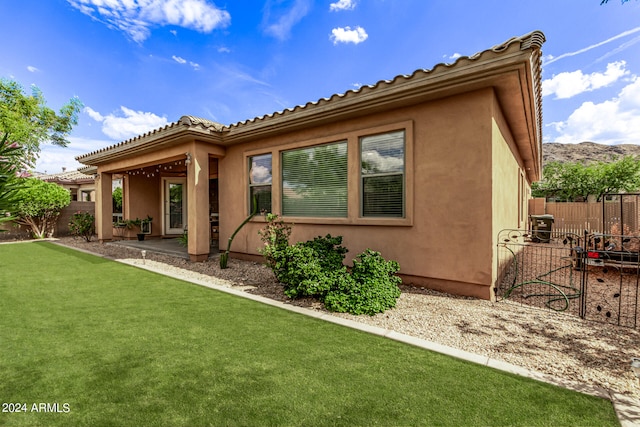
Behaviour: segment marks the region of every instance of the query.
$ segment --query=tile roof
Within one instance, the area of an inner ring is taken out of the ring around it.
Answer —
[[[83,173],[79,170],[73,170],[69,171],[64,171],[59,173],[51,174],[40,174],[36,176],[39,179],[49,182],[61,182],[84,181],[93,181],[93,177]]]

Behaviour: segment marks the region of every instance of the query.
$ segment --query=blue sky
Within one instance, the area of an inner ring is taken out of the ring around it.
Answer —
[[[44,146],[36,170],[51,173],[80,166],[73,157],[110,145],[178,120],[183,115],[195,115],[227,125],[278,111],[420,69],[430,69],[440,62],[452,63],[461,55],[468,56],[537,29],[545,33],[543,77],[544,142],[574,143],[590,141],[606,144],[640,143],[640,0],[623,3],[616,0],[600,7],[600,0],[447,1],[443,0],[239,0],[0,0],[0,38],[3,42],[0,76],[18,81],[28,90],[33,83],[42,90],[49,106],[57,110],[74,95],[85,105],[67,148]]]

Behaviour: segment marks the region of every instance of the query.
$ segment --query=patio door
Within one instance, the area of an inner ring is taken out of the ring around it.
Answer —
[[[182,234],[187,225],[187,187],[185,178],[169,178],[164,180],[164,232],[166,235],[177,234]]]

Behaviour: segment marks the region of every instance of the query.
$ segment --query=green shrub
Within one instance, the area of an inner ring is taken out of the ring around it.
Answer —
[[[313,249],[322,268],[328,269],[341,268],[348,249],[342,246],[340,246],[342,242],[342,236],[332,237],[329,233],[324,237],[316,237],[312,240],[300,244],[303,246]]]
[[[399,270],[399,264],[395,261],[387,261],[377,252],[367,249],[354,260],[350,276],[351,280],[344,280],[338,281],[335,288],[328,292],[324,299],[325,306],[329,311],[346,312],[353,314],[364,314],[373,315],[395,306],[397,299],[401,293],[398,286],[401,280],[396,274]]]
[[[295,298],[307,296],[316,298],[323,300],[325,295],[333,288],[338,277],[342,275],[348,275],[347,268],[341,265],[338,267],[328,268],[324,267],[322,261],[314,249],[305,245],[303,242],[292,246],[288,246],[283,252],[282,263],[282,268],[278,280],[285,285],[284,294],[291,298]]]
[[[70,231],[72,235],[84,238],[85,241],[89,242],[95,233],[95,217],[89,212],[80,212],[80,211],[73,214],[68,225]]]
[[[386,261],[380,253],[368,249],[356,258],[351,273],[343,264],[347,249],[342,246],[342,237],[328,235],[292,245],[288,244],[292,226],[287,225],[275,215],[268,214],[266,227],[259,232],[265,246],[259,250],[278,279],[284,286],[284,292],[289,298],[314,297],[324,302],[326,308],[331,311],[373,315],[394,307],[401,292],[398,285],[402,280],[395,275],[399,270],[399,264],[394,261]]]
[[[265,258],[267,264],[272,270],[278,280],[282,282],[281,276],[286,268],[287,255],[284,253],[289,246],[289,237],[291,233],[291,227],[283,222],[276,214],[268,213],[266,216],[267,225],[263,229],[258,232],[264,244],[264,246],[257,251]]]

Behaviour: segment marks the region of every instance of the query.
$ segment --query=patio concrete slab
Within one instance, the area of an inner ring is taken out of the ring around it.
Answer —
[[[148,238],[142,241],[134,240],[117,240],[106,243],[108,245],[116,245],[121,246],[158,253],[189,259],[187,248],[181,245],[177,238]],[[212,243],[209,259],[215,258],[219,256],[217,241],[214,245]]]

